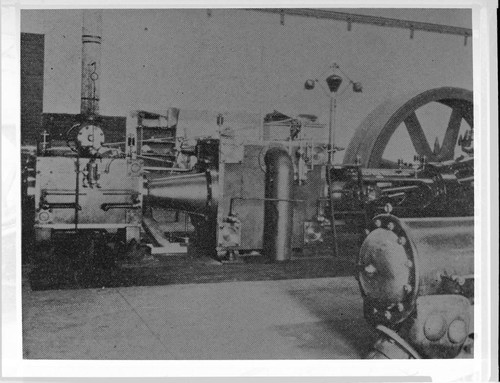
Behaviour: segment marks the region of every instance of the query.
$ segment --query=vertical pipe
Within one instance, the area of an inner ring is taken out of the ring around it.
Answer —
[[[86,115],[92,115],[99,114],[99,99],[100,95],[99,78],[101,71],[101,56],[102,10],[83,10],[83,16],[82,39],[82,68],[81,91],[81,114]]]
[[[292,248],[293,218],[293,164],[291,158],[286,149],[275,147],[270,149],[266,152],[265,159],[266,169],[265,182],[264,227],[263,250],[264,254],[270,259],[274,261],[286,261],[291,258]]]
[[[77,155],[75,165],[76,178],[75,189],[75,208],[74,217],[75,231],[79,230],[78,229],[79,213],[79,186],[80,166],[80,157],[81,156]]]
[[[330,162],[325,168],[326,174],[326,178],[328,187],[328,191],[329,203],[331,219],[332,239],[332,244],[333,256],[336,257],[339,255],[338,244],[338,240],[335,221],[335,202],[333,196],[333,186],[332,173],[331,175],[333,165]],[[333,156],[333,151],[330,155]]]
[[[260,58],[260,66],[259,71],[260,69],[259,83],[260,81],[259,88],[260,95],[259,110],[259,134],[258,136],[259,140],[264,140],[264,117],[265,119],[264,110],[264,106],[265,94],[264,95],[265,86],[264,60],[265,47],[261,45]]]
[[[334,110],[333,106],[334,100],[333,96],[330,96],[329,123],[329,127],[328,152],[328,162],[331,166],[333,163],[333,157],[334,155],[333,150],[334,146],[333,129],[333,116]]]

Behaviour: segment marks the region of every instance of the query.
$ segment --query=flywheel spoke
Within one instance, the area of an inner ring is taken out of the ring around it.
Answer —
[[[433,161],[435,157],[431,149],[424,132],[419,120],[414,111],[403,121],[408,131],[410,138],[415,149],[418,154],[426,156],[429,160]]]
[[[391,97],[378,106],[365,118],[357,129],[344,155],[344,164],[354,164],[360,158],[361,166],[369,168],[392,168],[397,166],[386,159],[392,154],[402,155],[408,161],[407,155],[416,153],[427,158],[429,162],[444,161],[453,159],[463,119],[473,130],[473,93],[469,90],[452,87],[441,87],[423,91],[415,90]],[[409,148],[408,138],[404,132],[398,131],[404,123],[413,147]],[[424,122],[429,128],[434,124],[436,128],[443,128],[433,134],[431,129],[423,129]],[[441,112],[441,118],[435,113],[441,111],[436,108],[452,113],[448,117]],[[435,119],[439,121],[447,121],[447,126],[430,122]],[[444,137],[441,146],[437,137]],[[422,110],[424,114],[417,114]],[[428,141],[426,134],[430,134]],[[385,154],[386,148],[390,150]],[[429,104],[431,109],[426,109]],[[384,154],[389,156],[383,158]]]
[[[461,108],[453,108],[450,117],[447,128],[439,154],[438,159],[442,161],[451,160],[454,158],[454,154],[460,129],[463,116]]]

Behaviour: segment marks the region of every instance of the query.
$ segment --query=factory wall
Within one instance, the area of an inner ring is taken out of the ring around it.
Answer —
[[[36,135],[41,123],[41,115],[43,108],[44,63],[44,34],[21,33],[21,38],[21,134],[25,141],[36,141]]]
[[[212,10],[210,17],[205,9],[178,10],[103,10],[103,32],[100,112],[104,115],[128,116],[132,110],[165,110],[169,107],[180,107],[179,131],[185,129],[188,135],[210,134],[216,131],[215,117],[218,112],[228,113],[245,122],[240,127],[254,134],[251,127],[259,125],[260,116],[275,110],[291,114],[309,113],[318,115],[323,122],[328,123],[328,97],[318,88],[312,91],[305,90],[303,84],[307,78],[324,78],[330,64],[336,62],[354,80],[363,83],[363,93],[344,92],[338,101],[337,120],[337,144],[346,147],[356,128],[368,113],[389,96],[415,89],[427,89],[440,86],[454,86],[472,89],[472,39],[465,44],[463,37],[418,31],[410,38],[409,30],[354,24],[349,32],[345,22],[288,16],[281,26],[279,15],[240,10]],[[80,98],[82,10],[23,10],[21,16],[21,31],[45,34],[45,66],[43,112],[48,113],[79,113]],[[362,10],[350,9],[354,12],[467,27],[471,27],[471,10],[436,9],[432,10]],[[181,125],[189,110],[202,111],[193,114],[195,122]]]

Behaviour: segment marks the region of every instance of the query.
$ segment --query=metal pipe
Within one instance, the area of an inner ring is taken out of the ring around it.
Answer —
[[[234,201],[238,200],[247,201],[276,201],[295,202],[306,202],[306,200],[292,200],[288,199],[270,198],[257,198],[249,197],[251,198],[243,197],[233,197],[230,199],[229,212],[229,216],[234,215]]]
[[[328,164],[333,165],[334,156],[335,136],[335,122],[336,100],[333,96],[330,95],[330,99],[329,122],[329,129],[328,152]],[[334,107],[335,104],[335,109]]]
[[[103,203],[102,205],[101,203],[101,208],[103,211],[107,211],[111,209],[138,209],[142,207],[140,203]]]
[[[330,201],[329,205],[330,209],[331,221],[332,239],[332,243],[333,257],[337,257],[339,253],[338,248],[338,240],[335,222],[335,212],[334,199],[333,195],[335,191],[333,187],[333,182],[331,172],[332,166],[330,162],[325,168],[326,172],[326,176],[328,187],[328,192],[329,196],[328,197]],[[333,159],[333,151],[331,155]]]
[[[151,156],[147,156],[138,154],[137,157],[140,158],[156,161],[160,162],[164,162],[175,163],[175,161],[167,160],[168,159],[163,159]]]
[[[293,165],[292,160],[285,148],[273,147],[267,151],[264,158],[266,167],[265,184],[265,199],[271,199],[264,202],[264,224],[263,253],[268,257],[274,261],[286,261],[291,258],[292,250],[293,214],[293,204],[291,200],[293,199]]]
[[[185,173],[193,171],[190,169],[185,169],[169,167],[159,167],[145,166],[142,168],[146,171],[167,171],[172,172]]]
[[[269,13],[277,13],[282,15],[286,14],[294,16],[310,17],[318,19],[326,19],[344,21],[349,25],[353,23],[373,25],[383,27],[389,27],[405,29],[412,31],[420,30],[428,32],[455,35],[467,37],[472,36],[472,29],[468,28],[422,22],[375,16],[357,14],[327,10],[300,8],[287,8],[283,9],[275,8],[250,8],[245,10]]]
[[[79,210],[81,209],[79,204],[80,188],[80,183],[79,179],[80,175],[80,157],[77,155],[75,163],[75,171],[76,175],[75,184],[75,195],[74,210],[75,208],[74,220],[75,230],[78,230]]]
[[[82,210],[82,206],[77,203],[73,202],[70,202],[66,203],[43,203],[42,207],[45,209],[72,209],[76,211]]]
[[[101,71],[101,58],[102,10],[89,10],[83,10],[82,45],[82,66],[81,89],[81,114],[86,115],[95,115],[99,114],[99,99],[100,95],[99,78]]]

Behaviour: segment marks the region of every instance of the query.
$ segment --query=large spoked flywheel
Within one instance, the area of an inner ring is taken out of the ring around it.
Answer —
[[[361,124],[356,131],[346,151],[344,158],[344,164],[352,164],[359,160],[362,167],[375,168],[394,167],[396,162],[387,151],[389,145],[398,128],[406,130],[412,145],[408,145],[413,154],[424,156],[430,161],[445,161],[454,159],[461,128],[466,123],[469,129],[473,129],[473,95],[471,91],[465,89],[450,87],[443,87],[425,91],[413,92],[398,96],[388,100],[377,107]],[[439,118],[431,119],[435,113],[444,114]],[[437,111],[430,111],[434,105],[438,105]],[[435,138],[432,150],[430,143]],[[438,134],[442,138],[439,143]]]

